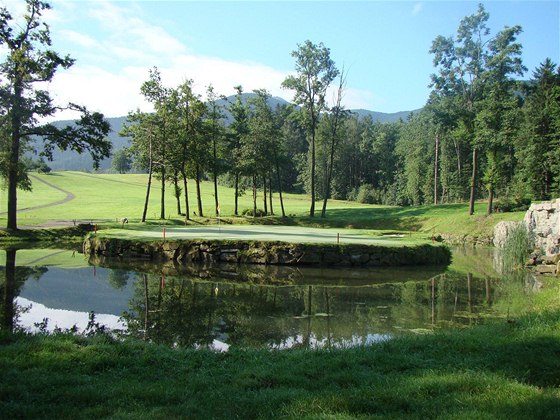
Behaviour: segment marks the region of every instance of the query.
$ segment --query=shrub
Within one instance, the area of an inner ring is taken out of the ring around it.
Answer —
[[[265,212],[264,211],[260,209],[256,209],[255,215],[252,208],[247,208],[242,211],[242,215],[244,216],[257,217],[262,217],[266,216]]]

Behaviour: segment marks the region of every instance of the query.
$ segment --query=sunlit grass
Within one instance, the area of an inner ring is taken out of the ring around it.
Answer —
[[[317,202],[318,213],[313,219],[308,216],[310,201],[306,195],[284,194],[285,207],[288,218],[281,219],[278,194],[274,194],[274,206],[275,216],[253,219],[249,217],[234,217],[234,190],[220,185],[219,194],[222,223],[257,223],[336,228],[354,228],[384,231],[397,231],[413,235],[418,232],[425,237],[440,233],[475,237],[480,236],[489,237],[495,224],[502,220],[522,220],[523,212],[493,214],[485,216],[486,203],[476,203],[474,216],[468,216],[468,204],[449,204],[434,206],[400,207],[359,204],[354,202],[329,200],[326,219],[320,217],[321,202]],[[118,220],[125,217],[132,223],[138,223],[141,218],[146,190],[147,174],[91,174],[79,172],[58,172],[53,174],[37,176],[75,195],[74,199],[64,204],[22,212],[17,215],[21,226],[45,223],[50,220],[76,220],[118,224]],[[214,212],[213,184],[209,182],[201,183],[205,219],[193,215],[196,210],[195,182],[189,181],[189,197],[192,223],[217,223]],[[35,180],[33,192],[19,192],[18,208],[27,208],[57,201],[65,195]],[[161,183],[154,178],[148,212],[148,224],[160,225],[160,199]],[[171,185],[166,185],[165,224],[184,224],[184,217],[177,214],[177,207]],[[6,191],[0,190],[0,225],[5,225]],[[252,198],[250,192],[240,197],[239,210],[252,208]],[[263,209],[262,192],[259,192],[258,207]],[[181,210],[185,211],[182,199]]]

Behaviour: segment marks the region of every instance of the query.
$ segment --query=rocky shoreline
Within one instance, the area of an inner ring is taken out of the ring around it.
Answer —
[[[104,238],[91,233],[83,243],[84,254],[127,259],[140,259],[156,261],[170,261],[183,265],[193,262],[279,265],[326,266],[357,266],[370,267],[424,265],[448,265],[451,261],[451,251],[446,246],[429,244],[397,247],[353,244],[313,244],[260,241],[163,240],[153,241],[137,241],[124,239]]]

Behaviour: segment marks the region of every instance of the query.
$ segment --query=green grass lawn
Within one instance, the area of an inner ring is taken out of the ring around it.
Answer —
[[[308,216],[309,200],[305,195],[284,194],[286,213],[291,216],[283,220],[279,215],[280,211],[278,195],[274,194],[275,216],[254,219],[242,217],[233,217],[233,188],[219,187],[219,193],[222,223],[273,224],[336,228],[355,228],[386,231],[413,232],[422,232],[425,236],[434,233],[445,233],[457,235],[490,236],[495,224],[502,220],[521,220],[524,212],[494,214],[490,216],[485,215],[486,203],[477,203],[474,216],[467,216],[468,204],[449,204],[434,206],[403,207],[368,205],[345,201],[330,200],[328,207],[327,216],[324,220],[317,215],[314,219]],[[117,219],[127,217],[132,224],[140,222],[146,190],[147,174],[91,174],[79,172],[57,172],[52,174],[36,176],[76,195],[74,199],[64,204],[22,212],[18,214],[19,226],[42,224],[51,220],[71,220],[93,221],[99,223],[116,223]],[[166,198],[166,221],[160,220],[160,181],[154,180],[148,213],[148,224],[183,224],[184,218],[177,215],[176,201],[171,193],[172,189],[168,184]],[[63,199],[65,194],[35,180],[33,192],[19,192],[18,208],[22,209],[46,204]],[[193,224],[217,223],[214,213],[213,185],[208,182],[202,182],[202,192],[205,218],[193,217]],[[6,190],[0,190],[0,225],[6,225]],[[240,198],[240,210],[252,208],[252,199],[249,193]],[[191,180],[189,194],[191,211],[196,208],[196,198],[194,192],[194,184]],[[261,194],[258,201],[259,209],[263,207]]]

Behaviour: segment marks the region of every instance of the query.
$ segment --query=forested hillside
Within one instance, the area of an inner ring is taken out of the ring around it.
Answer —
[[[55,150],[53,154],[53,162],[48,162],[48,166],[53,170],[67,170],[88,172],[93,170],[92,160],[90,156],[86,154],[81,154],[71,151],[65,151]],[[119,134],[126,120],[126,116],[121,117],[107,118],[111,126],[111,131],[108,136],[113,146],[113,153],[126,147],[129,146],[129,138],[120,136]],[[352,114],[362,117],[371,116],[374,122],[386,123],[395,122],[401,119],[405,119],[413,112],[418,112],[418,110],[412,111],[406,111],[395,113],[384,113],[361,109],[359,110],[351,110]],[[232,121],[231,113],[228,111],[227,104],[232,102],[235,98],[232,96],[219,101],[224,111],[224,117],[223,122],[225,126],[229,126]],[[112,172],[112,157],[101,160],[98,172]],[[273,108],[280,106],[287,106],[290,104],[281,98],[270,98],[269,105]],[[249,93],[243,93],[243,102],[247,102],[256,95]],[[54,123],[56,125],[62,127],[72,123],[72,121],[62,120]],[[34,150],[42,150],[42,143],[40,139],[35,140]],[[38,159],[37,153],[32,151],[27,154],[32,159]]]

